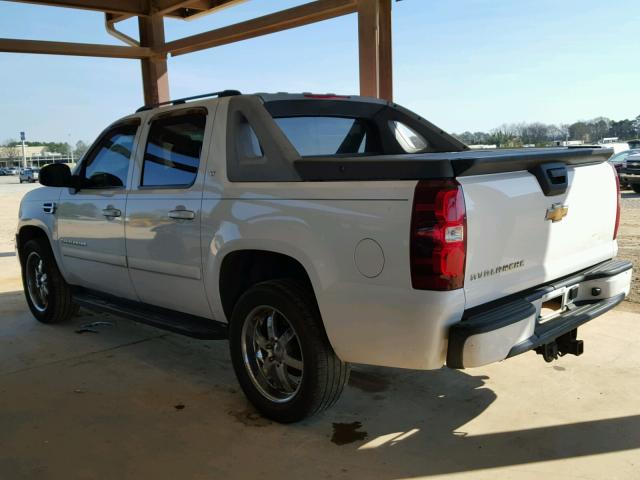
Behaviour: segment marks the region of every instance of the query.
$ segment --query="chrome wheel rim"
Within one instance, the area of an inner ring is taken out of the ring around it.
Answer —
[[[36,310],[43,313],[47,308],[48,304],[49,288],[48,276],[45,269],[44,261],[37,252],[31,252],[28,256],[26,262],[26,274],[27,288],[30,300]]]
[[[269,306],[260,306],[253,309],[245,319],[241,334],[241,342],[244,364],[253,384],[263,396],[273,402],[282,403],[291,400],[300,389],[303,377],[304,366],[301,346],[297,333],[286,317],[278,310]]]

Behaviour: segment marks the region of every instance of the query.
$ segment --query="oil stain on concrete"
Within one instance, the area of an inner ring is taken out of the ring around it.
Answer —
[[[264,417],[254,410],[248,408],[241,410],[229,410],[228,414],[233,417],[239,422],[249,427],[266,427],[274,423]]]

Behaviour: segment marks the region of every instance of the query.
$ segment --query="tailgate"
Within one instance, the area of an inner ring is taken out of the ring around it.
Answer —
[[[467,253],[464,289],[468,308],[559,278],[613,257],[617,248],[613,236],[617,205],[616,185],[613,171],[607,163],[566,166],[568,186],[565,192],[557,195],[545,196],[536,177],[527,171],[521,171],[457,177],[463,189],[467,212]],[[546,219],[548,211],[557,221]]]

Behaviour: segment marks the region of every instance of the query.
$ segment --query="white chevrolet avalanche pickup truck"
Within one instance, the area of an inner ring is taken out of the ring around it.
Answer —
[[[307,94],[252,94],[226,91],[145,107],[106,128],[73,172],[64,164],[49,165],[40,171],[40,183],[47,187],[29,192],[22,201],[16,241],[27,303],[38,321],[52,323],[67,320],[83,307],[119,315],[196,338],[229,340],[232,363],[242,389],[261,413],[280,422],[293,422],[331,406],[341,394],[351,363],[418,369],[476,367],[534,350],[550,361],[562,355],[583,353],[576,328],[621,303],[630,290],[631,264],[615,260],[620,207],[616,173],[606,161],[612,152],[596,148],[562,148],[474,151],[421,117],[393,103],[365,97]]]

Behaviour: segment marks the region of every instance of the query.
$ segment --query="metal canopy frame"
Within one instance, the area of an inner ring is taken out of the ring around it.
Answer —
[[[261,36],[353,13],[358,14],[358,31],[360,94],[391,100],[393,95],[392,80],[391,0],[317,0],[246,21],[168,42],[164,38],[164,17],[192,19],[248,0],[7,0],[16,2],[99,11],[105,13],[105,25],[107,32],[129,45],[124,46],[0,38],[0,52],[85,56],[136,59],[141,61],[142,77],[145,106],[169,101],[167,55],[180,55]],[[139,29],[139,42],[117,31],[115,27],[117,22],[137,16]]]

